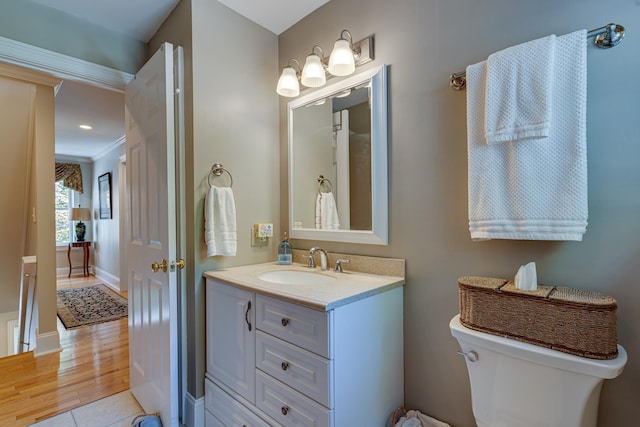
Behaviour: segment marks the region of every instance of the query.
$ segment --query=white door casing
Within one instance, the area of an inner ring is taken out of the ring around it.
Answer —
[[[145,412],[159,412],[164,426],[179,426],[178,341],[178,303],[177,276],[174,265],[176,255],[175,148],[173,46],[166,42],[142,68],[127,86],[125,92],[125,109],[127,197],[130,218],[127,222],[127,275],[129,290],[129,337],[130,389]],[[157,272],[152,271],[152,263],[162,264],[163,259],[166,263],[166,273],[161,266]]]

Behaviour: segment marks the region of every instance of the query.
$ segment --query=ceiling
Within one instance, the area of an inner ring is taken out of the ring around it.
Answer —
[[[64,81],[56,97],[56,156],[75,156],[94,159],[120,142],[124,135],[124,101],[123,94],[70,81]],[[60,11],[142,41],[147,43],[180,0],[112,0],[100,2],[81,0],[31,0],[34,2]],[[217,0],[221,3],[278,35],[319,7],[330,0]],[[80,124],[92,125],[92,130],[79,129]]]

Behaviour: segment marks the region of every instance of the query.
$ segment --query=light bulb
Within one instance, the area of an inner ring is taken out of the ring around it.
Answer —
[[[287,97],[294,97],[299,95],[300,90],[296,72],[294,68],[290,66],[284,68],[280,77],[278,81],[276,91],[279,95]]]
[[[353,52],[348,41],[344,39],[340,39],[335,42],[334,47],[329,60],[328,70],[332,75],[339,76],[344,76],[352,74],[355,70],[355,61]]]
[[[311,54],[307,56],[307,58],[304,67],[302,71],[301,82],[304,86],[311,87],[318,87],[323,86],[326,82],[326,74],[320,58],[317,54]]]

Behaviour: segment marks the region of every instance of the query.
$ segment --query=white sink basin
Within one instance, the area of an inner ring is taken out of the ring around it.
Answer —
[[[336,280],[335,277],[325,274],[311,271],[289,270],[274,270],[261,273],[257,275],[257,278],[264,281],[277,284],[285,284],[289,285],[302,284],[318,285],[330,283]]]

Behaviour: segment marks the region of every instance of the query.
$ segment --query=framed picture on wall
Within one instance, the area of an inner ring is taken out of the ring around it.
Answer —
[[[112,219],[111,200],[111,174],[112,173],[108,172],[98,177],[99,199],[99,215],[100,219]]]

